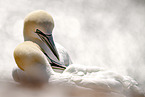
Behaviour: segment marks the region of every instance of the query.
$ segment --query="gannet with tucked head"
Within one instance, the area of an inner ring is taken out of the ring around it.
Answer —
[[[15,61],[20,69],[17,69],[13,70],[13,78],[17,81],[22,82],[20,81],[33,82],[47,82],[49,78],[49,80],[50,84],[64,83],[65,85],[69,84],[71,86],[78,86],[87,89],[85,92],[81,92],[77,90],[73,89],[73,91],[76,91],[78,95],[79,94],[84,94],[85,97],[87,96],[85,95],[92,93],[94,97],[95,96],[100,97],[144,97],[143,95],[138,88],[137,82],[135,81],[131,78],[127,76],[121,76],[121,75],[111,71],[96,67],[88,67],[76,65],[72,65],[68,67],[67,68],[62,74],[58,75],[54,72],[50,65],[61,68],[65,68],[65,67],[61,65],[64,64],[68,65],[71,63],[70,58],[69,58],[67,53],[63,53],[63,54],[59,53],[59,50],[59,49],[56,44],[56,49],[52,37],[52,30],[54,25],[52,17],[45,12],[43,11],[37,11],[30,14],[25,18],[24,29],[24,36],[25,42],[24,42],[17,46],[14,52]],[[89,90],[91,90],[89,93],[88,89]],[[61,61],[63,58],[63,62]],[[63,49],[60,50],[61,52]]]
[[[54,23],[53,19],[47,12],[40,10],[39,11],[35,11],[31,13],[27,16],[26,17],[24,21],[24,31],[23,29],[24,40],[25,42],[17,46],[15,50],[14,51],[14,57],[16,62],[18,66],[21,70],[16,69],[16,70],[13,71],[13,76],[16,81],[18,78],[18,70],[19,72],[23,72],[27,71],[27,73],[31,71],[36,71],[33,69],[37,69],[38,73],[39,71],[42,73],[43,69],[42,71],[41,68],[46,69],[47,67],[51,69],[47,70],[50,72],[48,73],[53,73],[53,71],[50,66],[50,64],[55,69],[63,70],[69,65],[72,63],[70,58],[67,52],[62,46],[57,43],[54,43],[52,35],[52,31],[54,27]],[[46,72],[43,72],[44,73],[47,75]],[[37,68],[38,66],[39,68],[39,69]],[[23,74],[25,75],[24,72]]]

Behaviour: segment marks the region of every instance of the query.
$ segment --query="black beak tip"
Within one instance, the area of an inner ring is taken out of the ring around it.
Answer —
[[[59,57],[57,55],[57,59],[60,61]]]

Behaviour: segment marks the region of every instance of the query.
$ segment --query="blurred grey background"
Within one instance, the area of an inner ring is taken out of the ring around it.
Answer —
[[[17,67],[13,57],[13,51],[17,45],[23,42],[23,22],[26,15],[32,11],[40,9],[46,11],[52,15],[54,19],[55,23],[55,27],[53,31],[54,40],[59,43],[67,49],[69,54],[72,59],[73,63],[88,65],[92,65],[101,66],[110,69],[119,73],[123,75],[128,75],[135,79],[139,84],[141,88],[145,87],[145,0],[0,0],[0,81],[12,81],[11,72],[14,67]]]

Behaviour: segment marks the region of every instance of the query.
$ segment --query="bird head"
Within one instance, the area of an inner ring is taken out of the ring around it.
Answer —
[[[54,41],[52,35],[52,31],[54,27],[54,21],[51,15],[50,15],[45,11],[40,10],[32,12],[25,17],[24,24],[24,28],[23,33],[25,42],[26,41],[31,41],[38,44],[41,48],[44,54],[48,57],[48,61],[53,65],[55,65],[55,67],[58,67],[64,69],[66,68],[61,64],[59,62],[59,55],[54,43]]]
[[[23,35],[24,33],[24,40],[26,41],[31,40],[29,41],[34,41],[38,39],[40,38],[33,32],[37,31],[35,30],[38,29],[45,33],[46,34],[52,34],[52,31],[54,27],[54,21],[51,15],[50,16],[47,12],[40,10],[32,12],[25,17],[24,24]]]
[[[50,55],[54,55],[56,58],[57,59],[59,60],[59,56],[53,40],[52,33],[52,31],[54,27],[54,21],[51,15],[50,16],[47,12],[40,10],[32,12],[25,17],[24,24],[24,30],[23,32],[24,36],[24,40],[27,41],[32,41],[36,43],[41,47],[43,52],[46,53],[47,53],[47,51],[49,48],[52,54]]]

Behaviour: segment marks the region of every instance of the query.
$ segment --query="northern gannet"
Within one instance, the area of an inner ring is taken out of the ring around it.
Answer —
[[[57,44],[55,49],[55,45],[52,40],[51,33],[54,25],[52,17],[45,12],[43,11],[37,11],[32,13],[25,18],[24,29],[24,40],[26,41],[17,46],[14,52],[15,61],[20,69],[14,69],[12,74],[15,81],[22,82],[49,82],[56,85],[60,83],[65,84],[72,86],[82,87],[83,88],[88,90],[84,92],[83,91],[84,96],[81,97],[86,97],[87,94],[91,93],[96,97],[145,97],[140,93],[137,82],[135,81],[131,78],[127,76],[123,76],[119,74],[101,68],[95,67],[78,65],[74,64],[71,65],[66,68],[63,73],[59,74],[55,73],[52,68],[50,63],[53,61],[58,62],[51,65],[56,65],[59,67],[59,60],[61,61],[59,50],[57,54]],[[70,64],[71,62],[69,56],[68,58],[68,62],[64,61],[64,63]],[[76,90],[77,94],[81,94],[81,92]],[[49,40],[51,44],[51,46],[49,46],[48,42]],[[63,66],[60,65],[60,68],[63,68]],[[46,39],[46,36],[48,36],[48,39]],[[91,92],[88,91],[91,90]]]
[[[54,27],[54,21],[52,17],[47,12],[40,10],[32,12],[25,17],[24,23],[24,27],[23,31],[24,41],[22,44],[18,45],[14,51],[14,57],[16,62],[18,66],[21,70],[18,70],[19,71],[24,72],[22,71],[27,71],[27,66],[38,65],[48,65],[48,62],[49,62],[53,68],[53,69],[58,70],[64,70],[68,65],[72,64],[72,62],[65,48],[64,48],[59,44],[53,41],[52,31]],[[13,70],[13,76],[17,77],[16,76],[17,74],[16,75],[17,70]],[[36,66],[32,67],[34,68]],[[39,47],[39,51],[38,49]],[[44,61],[45,60],[45,63]]]
[[[65,48],[63,48],[60,44],[56,43],[54,43],[52,33],[54,26],[54,21],[51,15],[50,16],[47,12],[40,10],[38,11],[36,11],[32,12],[25,17],[24,24],[24,32],[23,30],[24,40],[27,41],[31,41],[38,44],[41,48],[43,52],[48,58],[48,60],[51,64],[55,68],[60,66],[62,69],[64,64],[64,67],[69,65],[73,63],[72,62]],[[57,64],[53,64],[53,62],[55,63],[59,63]],[[55,46],[56,44],[56,48]]]
[[[48,61],[46,56],[45,56],[41,50],[40,46],[37,44],[31,41],[26,41],[20,44],[15,48],[14,53],[15,60],[17,64],[20,69],[14,69],[12,73],[14,80],[18,82],[47,82],[51,74],[55,74],[54,73]]]

